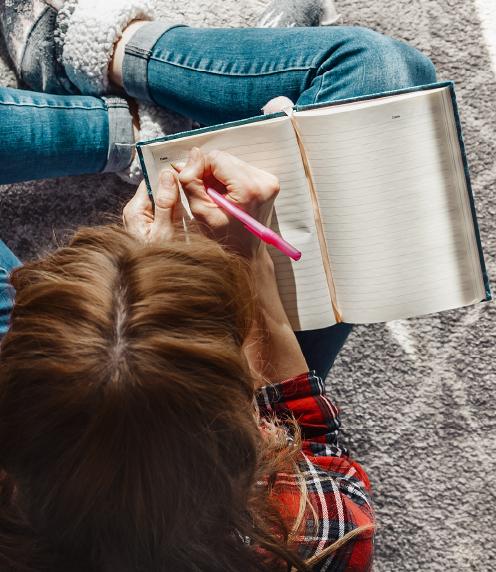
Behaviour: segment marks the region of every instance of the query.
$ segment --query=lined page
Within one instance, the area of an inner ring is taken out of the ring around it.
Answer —
[[[280,182],[280,191],[275,201],[272,228],[303,253],[300,261],[294,261],[271,246],[268,247],[275,264],[278,286],[282,301],[294,330],[323,328],[335,323],[330,297],[314,222],[314,215],[299,149],[290,120],[285,116],[219,130],[210,131],[166,142],[148,145],[143,148],[153,155],[154,164],[160,168],[170,161],[186,160],[192,146],[197,146],[206,151],[217,149],[224,150],[257,167],[272,173],[278,177]],[[188,211],[187,201],[182,194],[183,203]]]
[[[386,321],[420,315],[475,303],[484,298],[483,282],[468,203],[468,197],[459,148],[457,155],[453,148],[458,142],[450,142],[449,122],[454,125],[453,111],[448,114],[449,88],[439,88],[431,91],[414,92],[382,101],[378,99],[323,110],[297,112],[297,116],[316,184],[335,284],[338,305],[346,322],[363,323]]]

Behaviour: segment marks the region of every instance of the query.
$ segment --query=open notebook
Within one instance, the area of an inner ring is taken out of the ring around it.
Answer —
[[[173,161],[184,161],[193,145],[205,150],[223,149],[279,177],[281,189],[275,203],[272,227],[303,253],[297,263],[269,246],[276,268],[279,292],[294,330],[324,328],[341,320],[350,323],[371,323],[411,317],[463,306],[492,298],[484,263],[457,109],[453,82],[443,82],[409,89],[309,106],[295,106],[290,110],[185,132],[138,144],[138,150],[150,193],[156,186],[159,171]],[[190,215],[186,199],[182,193],[183,204]]]

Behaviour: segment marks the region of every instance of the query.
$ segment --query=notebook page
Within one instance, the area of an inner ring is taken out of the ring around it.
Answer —
[[[144,146],[158,169],[164,167],[171,161],[185,161],[192,146],[197,146],[206,151],[217,149],[225,150],[253,165],[276,175],[280,182],[280,191],[275,201],[272,228],[303,253],[300,261],[294,261],[271,246],[267,246],[275,263],[278,286],[282,301],[293,329],[298,330],[322,328],[335,323],[330,297],[314,222],[314,215],[299,149],[290,120],[285,116],[223,129],[209,131],[186,137]],[[183,203],[188,211],[187,201],[182,194]],[[147,159],[147,168],[150,176],[150,161]]]
[[[484,289],[471,218],[466,212],[467,192],[464,179],[457,167],[447,126],[454,116],[446,116],[445,98],[449,88],[440,88],[430,91],[420,91],[382,101],[378,99],[352,106],[329,108],[326,115],[304,111],[296,113],[316,184],[339,307],[346,322],[369,323],[410,317],[462,306],[477,302],[484,298]]]

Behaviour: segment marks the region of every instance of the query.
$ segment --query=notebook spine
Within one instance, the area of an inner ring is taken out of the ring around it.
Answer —
[[[321,217],[321,213],[313,175],[301,133],[292,107],[287,107],[282,110],[290,117],[300,151],[305,173],[308,183],[313,209],[319,244],[322,258],[333,311],[336,323],[341,323],[343,320],[338,305],[334,280],[324,231]]]

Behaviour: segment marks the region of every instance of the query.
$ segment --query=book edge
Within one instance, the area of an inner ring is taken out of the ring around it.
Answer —
[[[441,82],[438,82],[394,90],[392,90],[348,98],[342,99],[338,99],[333,101],[304,105],[295,105],[293,109],[297,112],[336,106],[355,102],[378,99],[389,96],[434,89],[445,87],[453,86],[453,81],[445,81]]]
[[[145,162],[141,148],[140,148],[137,143],[136,148],[137,152],[140,163],[142,170],[143,175],[148,194],[152,201],[153,203],[153,198],[151,186],[149,180],[148,174]]]
[[[259,115],[247,118],[206,126],[196,129],[178,132],[153,139],[137,142],[135,147],[140,148],[151,144],[169,141],[182,138],[209,132],[261,121],[278,117],[283,117],[287,115],[283,112],[276,112],[265,115]]]
[[[482,301],[489,301],[493,299],[489,278],[485,262],[475,204],[474,196],[464,141],[454,85],[454,82],[448,82],[449,89],[454,112],[456,129],[462,157],[463,167],[468,194],[471,213],[473,221],[474,229],[480,264],[483,280],[485,293],[486,297]]]

